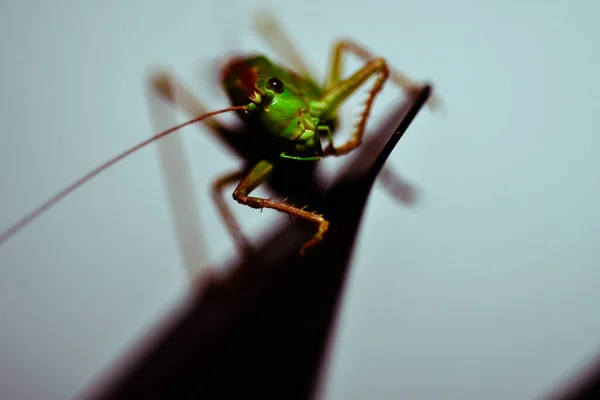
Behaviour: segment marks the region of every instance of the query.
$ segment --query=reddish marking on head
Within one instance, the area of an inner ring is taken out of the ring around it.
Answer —
[[[221,78],[222,82],[237,78],[237,83],[239,87],[244,93],[245,96],[249,97],[254,92],[256,83],[258,79],[258,76],[255,69],[246,64],[246,58],[240,57],[234,57],[223,68],[223,72]]]

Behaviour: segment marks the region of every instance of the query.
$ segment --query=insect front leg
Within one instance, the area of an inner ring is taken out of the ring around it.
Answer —
[[[339,83],[342,77],[343,69],[343,58],[344,54],[351,53],[365,61],[371,60],[375,58],[370,52],[363,47],[350,40],[340,40],[335,43],[333,48],[329,71],[326,79],[325,86],[326,90],[330,89]],[[416,194],[414,189],[392,170],[385,165],[380,174],[379,180],[383,184],[385,188],[392,196],[406,204],[413,204]],[[411,96],[420,86],[401,72],[393,68],[389,68],[390,74],[389,78],[391,82],[403,89],[406,94]],[[428,107],[433,110],[441,103],[437,96],[433,95],[428,102]]]
[[[329,226],[329,222],[321,215],[309,211],[305,211],[305,207],[301,208],[272,200],[249,196],[251,192],[268,179],[272,172],[273,168],[273,164],[267,161],[259,161],[237,186],[233,193],[233,198],[240,203],[256,209],[269,208],[295,216],[316,224],[318,226],[317,231],[313,237],[302,246],[300,253],[302,256],[308,248],[312,247],[321,241]]]
[[[346,154],[353,150],[361,144],[365,129],[367,119],[368,119],[375,97],[379,93],[389,76],[389,69],[385,60],[381,58],[377,58],[369,61],[359,70],[347,79],[338,82],[327,89],[320,101],[314,102],[310,105],[311,113],[320,118],[332,116],[345,100],[350,96],[370,78],[376,75],[378,76],[370,92],[359,121],[354,131],[350,140],[344,145],[337,147],[330,141],[324,150],[324,154],[329,155],[341,155]]]
[[[342,77],[343,64],[342,57],[344,54],[349,52],[354,54],[365,62],[376,59],[371,53],[363,47],[350,40],[339,40],[334,45],[329,71],[325,83],[325,90],[328,90],[338,84]],[[389,68],[390,74],[390,81],[402,88],[404,92],[409,96],[419,89],[419,85],[401,72],[393,68]],[[432,109],[436,108],[439,102],[436,96],[432,96],[428,102],[428,106]]]

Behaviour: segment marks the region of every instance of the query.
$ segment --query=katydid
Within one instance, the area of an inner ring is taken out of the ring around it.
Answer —
[[[231,57],[222,70],[221,83],[233,106],[221,110],[210,112],[195,98],[189,94],[187,110],[199,116],[160,133],[134,146],[101,165],[54,196],[0,235],[0,245],[61,199],[107,168],[145,146],[190,124],[201,122],[221,136],[230,130],[210,117],[234,110],[251,129],[255,136],[245,139],[260,144],[258,152],[248,158],[255,162],[248,170],[244,169],[226,175],[216,180],[213,186],[214,199],[230,234],[243,254],[247,256],[252,253],[251,247],[221,195],[222,189],[229,184],[238,183],[232,195],[238,203],[257,209],[269,208],[301,218],[316,225],[316,233],[300,248],[300,254],[322,241],[330,225],[325,216],[306,209],[308,205],[300,207],[280,201],[250,196],[251,192],[267,180],[282,163],[315,163],[325,157],[345,155],[360,146],[374,100],[389,79],[410,95],[419,87],[399,72],[389,67],[383,58],[374,57],[362,47],[350,40],[341,40],[335,43],[328,73],[324,83],[319,85],[274,19],[268,17],[259,24],[259,31],[271,47],[287,55],[295,70],[279,66],[263,55],[237,56]],[[338,122],[338,110],[347,99],[371,79],[375,79],[358,121],[348,141],[341,145],[334,145],[334,136]],[[154,85],[161,95],[170,100],[175,100],[173,90],[176,83],[167,73],[154,76]],[[353,53],[364,61],[364,66],[346,78],[342,79],[342,56],[348,52]],[[429,105],[433,107],[435,99],[430,97]]]

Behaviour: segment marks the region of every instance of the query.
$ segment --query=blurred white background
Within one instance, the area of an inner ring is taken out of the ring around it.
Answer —
[[[421,203],[411,210],[398,205],[378,184],[373,192],[363,224],[326,373],[321,383],[322,399],[529,399],[541,397],[576,373],[600,350],[600,319],[595,317],[598,306],[600,207],[598,111],[600,27],[596,24],[600,6],[591,0],[502,2],[425,0],[346,2],[341,0],[252,2],[230,1],[5,1],[1,6],[0,143],[0,229],[4,229],[66,185],[125,148],[155,133],[145,87],[149,73],[157,66],[166,66],[214,108],[228,105],[215,80],[215,59],[239,50],[264,52],[267,47],[251,32],[251,13],[265,7],[275,14],[322,77],[334,39],[349,35],[417,80],[431,80],[447,105],[442,113],[421,112],[392,156],[391,163],[421,190]],[[0,399],[62,399],[74,397],[182,300],[190,286],[169,206],[157,146],[143,150],[90,182],[0,248]],[[208,189],[213,177],[236,168],[240,162],[203,131],[194,126],[180,132],[188,155],[202,227],[210,253],[200,256],[218,263],[231,256],[234,248],[211,202]],[[282,216],[233,207],[246,232],[258,236]],[[394,105],[399,93],[390,86],[377,101],[371,128]],[[352,117],[360,96],[350,102],[343,115]]]

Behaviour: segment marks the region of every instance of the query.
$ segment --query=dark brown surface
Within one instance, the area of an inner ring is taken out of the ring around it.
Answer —
[[[595,357],[595,359],[584,368],[572,379],[563,386],[552,391],[549,396],[546,397],[546,400],[575,400],[600,399],[600,357]]]
[[[104,399],[158,398],[165,399],[251,399],[309,399],[314,392],[343,287],[363,211],[375,178],[384,162],[427,99],[430,89],[426,87],[407,102],[374,134],[367,134],[368,141],[354,157],[350,156],[345,170],[329,191],[321,191],[311,186],[302,193],[295,193],[296,186],[287,186],[283,175],[270,183],[274,190],[291,197],[301,198],[326,215],[332,224],[324,242],[303,258],[298,257],[298,249],[313,232],[315,227],[302,221],[285,224],[266,238],[255,259],[243,265],[237,265],[229,277],[211,282],[189,310],[127,373],[120,377],[97,398]],[[571,387],[554,393],[550,398],[554,400],[567,400],[599,398],[598,368],[594,367],[582,380]],[[312,170],[306,173],[307,185],[312,178]],[[376,160],[368,154],[379,154]]]
[[[314,227],[303,221],[288,223],[266,239],[253,260],[236,267],[228,278],[211,282],[188,313],[151,348],[140,361],[103,393],[99,398],[190,398],[211,399],[218,398],[305,399],[310,398],[315,386],[348,267],[364,207],[377,174],[402,135],[428,98],[431,88],[427,86],[404,104],[376,134],[367,133],[368,140],[355,157],[350,157],[346,165],[351,165],[328,191],[309,190],[310,198],[305,200],[328,217],[332,224],[324,242],[304,257],[297,256],[300,245],[313,234]],[[275,176],[273,184],[289,195],[284,183]]]

